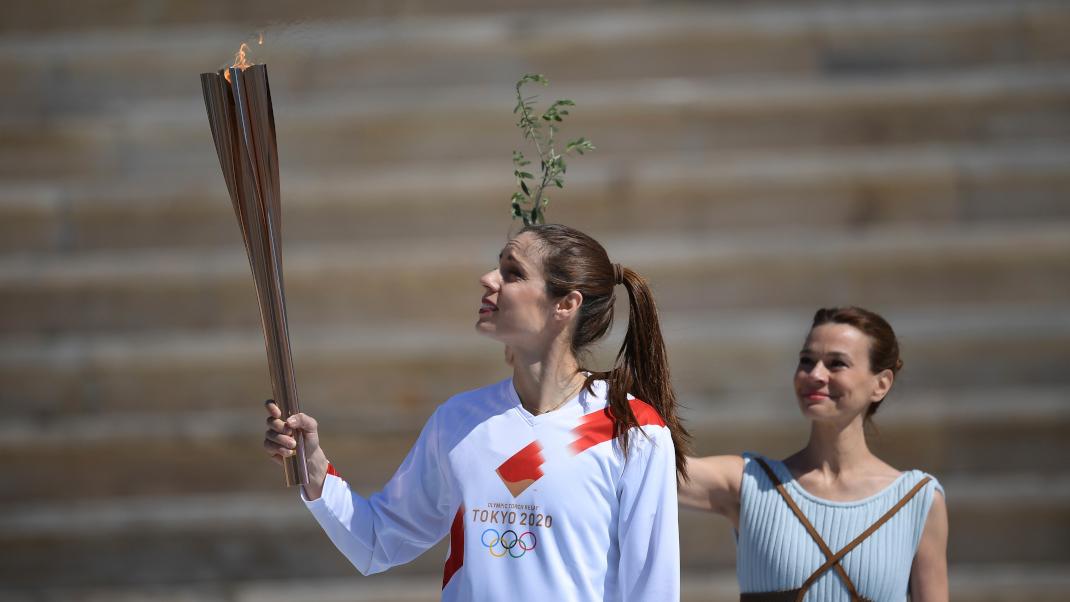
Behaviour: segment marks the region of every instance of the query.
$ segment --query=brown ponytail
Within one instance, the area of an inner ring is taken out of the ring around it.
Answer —
[[[612,325],[616,283],[622,284],[628,293],[629,305],[628,325],[624,340],[611,370],[603,372],[591,371],[585,386],[589,389],[594,380],[606,380],[608,385],[606,413],[613,419],[615,437],[627,454],[631,428],[638,426],[638,421],[628,401],[629,393],[653,407],[669,429],[674,444],[677,470],[680,478],[687,480],[685,457],[689,453],[690,437],[678,414],[675,394],[671,384],[667,354],[652,293],[644,278],[629,268],[611,263],[603,246],[586,234],[562,225],[548,224],[525,227],[521,232],[532,232],[541,244],[544,255],[544,271],[549,295],[559,298],[574,290],[582,293],[583,299],[571,345],[578,358],[581,351],[604,336]]]
[[[622,446],[627,449],[629,429],[638,423],[626,398],[629,393],[653,406],[669,428],[675,448],[677,470],[683,480],[687,480],[685,458],[690,448],[690,435],[684,427],[678,415],[675,394],[670,381],[668,358],[652,293],[645,279],[633,270],[622,267],[622,283],[628,293],[629,301],[628,327],[613,369],[608,373],[609,391],[609,407],[614,417],[614,434],[620,438]]]

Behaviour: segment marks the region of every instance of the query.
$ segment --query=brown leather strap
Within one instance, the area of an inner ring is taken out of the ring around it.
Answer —
[[[797,598],[797,602],[801,602],[807,590],[823,573],[833,566],[839,567],[839,560],[865,540],[889,520],[925,486],[932,478],[927,476],[920,481],[901,499],[880,518],[862,533],[830,558],[803,583]]]
[[[774,484],[778,492],[812,538],[818,546],[827,559],[831,559],[834,555],[832,551],[788,493],[784,486],[769,465],[761,457],[755,457],[755,459]],[[838,561],[833,565],[849,592],[852,600],[858,600],[859,596],[851,580],[842,566]]]

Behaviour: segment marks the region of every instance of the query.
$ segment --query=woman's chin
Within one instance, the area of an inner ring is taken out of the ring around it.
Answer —
[[[489,321],[480,319],[475,323],[475,329],[478,334],[499,342],[507,343],[501,339],[495,325]]]
[[[799,399],[798,403],[800,411],[805,418],[812,420],[825,420],[834,418],[837,412],[835,407],[830,407],[829,401],[817,402],[806,399]]]

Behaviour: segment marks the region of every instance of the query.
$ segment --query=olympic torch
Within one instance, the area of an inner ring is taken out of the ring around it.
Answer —
[[[285,419],[300,410],[293,368],[285,302],[280,231],[281,213],[278,156],[274,120],[266,64],[248,64],[245,60],[246,45],[242,44],[235,65],[221,71],[200,74],[201,84],[212,135],[222,171],[237,220],[255,284],[268,360],[271,389]],[[287,486],[308,483],[303,436],[298,431],[296,454],[283,460]]]

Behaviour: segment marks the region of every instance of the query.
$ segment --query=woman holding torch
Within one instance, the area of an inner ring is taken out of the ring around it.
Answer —
[[[782,461],[751,454],[686,459],[691,481],[681,483],[681,503],[687,507],[721,514],[731,521],[737,532],[737,571],[742,601],[904,601],[939,602],[948,600],[946,549],[948,526],[943,490],[935,479],[918,470],[900,472],[873,454],[867,446],[863,427],[884,401],[902,364],[896,334],[881,315],[856,307],[817,310],[801,352],[794,377],[794,389],[801,411],[810,422],[810,438],[806,447]]]
[[[508,346],[513,375],[510,379],[454,396],[435,411],[397,472],[381,491],[366,498],[354,493],[334,469],[318,442],[316,420],[300,413],[282,422],[278,408],[269,401],[265,449],[277,462],[294,454],[296,431],[304,432],[309,482],[303,489],[304,501],[333,542],[363,574],[372,574],[412,560],[449,533],[450,551],[444,570],[442,600],[538,599],[561,601],[625,600],[670,601],[679,599],[679,557],[676,486],[683,475],[688,436],[679,419],[656,309],[646,281],[634,271],[611,262],[603,246],[585,234],[561,225],[533,225],[526,227],[503,247],[497,267],[479,279],[484,290],[476,330]],[[581,353],[611,330],[616,285],[624,285],[629,301],[628,331],[612,370],[594,373],[581,365]]]

